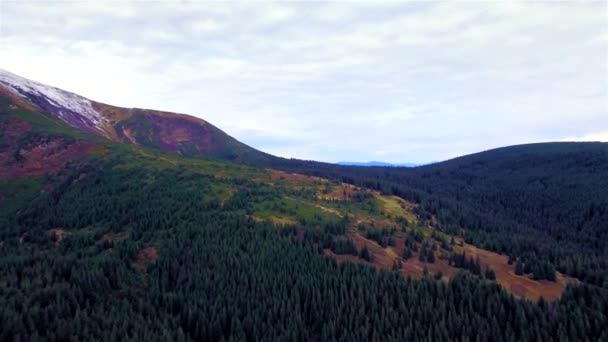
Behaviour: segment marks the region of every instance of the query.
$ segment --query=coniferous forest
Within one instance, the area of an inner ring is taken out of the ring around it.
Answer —
[[[606,144],[547,144],[512,147],[413,169],[347,167],[270,157],[225,161],[164,153],[148,148],[132,148],[78,132],[45,114],[11,108],[5,98],[0,109],[0,150],[6,177],[0,180],[0,341],[176,340],[190,341],[608,341],[607,212],[608,151]],[[382,215],[371,192],[357,191],[349,204],[319,210],[316,195],[294,172],[330,179],[310,181],[331,193],[330,184],[351,184],[407,199],[415,204],[416,225],[402,217],[397,220],[407,233],[401,261],[413,260],[428,264],[439,262],[435,249],[452,250],[455,239],[507,255],[517,274],[540,281],[555,282],[556,270],[576,278],[556,301],[533,301],[516,297],[497,284],[495,270],[481,267],[478,259],[452,252],[447,262],[461,271],[445,282],[443,275],[426,272],[420,280],[402,276],[400,261],[387,270],[371,267],[376,256],[368,245],[359,249],[346,233],[355,228],[364,238],[382,248],[396,247],[395,230],[356,222],[331,214],[337,207],[379,219]],[[74,146],[91,146],[87,153],[67,159],[52,172],[16,176],[7,172],[28,170],[30,152],[50,147],[56,150],[45,156],[47,167],[53,167],[53,156]],[[327,255],[327,251],[359,259],[361,263],[341,262]],[[297,217],[276,222],[268,212]],[[268,168],[288,170],[273,179]]]
[[[553,271],[557,270],[601,287],[608,287],[608,143],[546,143],[514,146],[483,152],[417,168],[373,167],[351,167],[308,161],[277,159],[266,163],[280,169],[328,178],[374,189],[405,198],[419,204],[418,215],[428,222],[434,222],[440,230],[454,234],[462,234],[468,242],[512,257],[529,265],[539,279],[550,279]]]
[[[320,254],[313,244],[297,238],[295,227],[279,227],[252,221],[240,213],[241,201],[254,201],[256,196],[269,196],[252,184],[238,184],[244,191],[231,202],[201,201],[212,190],[213,184],[238,181],[191,174],[186,170],[175,169],[159,170],[122,167],[124,160],[95,161],[58,176],[63,180],[53,189],[25,204],[12,215],[3,215],[0,251],[0,329],[3,340],[200,340],[219,341],[223,340],[348,341],[356,340],[569,341],[595,341],[607,338],[607,289],[585,284],[569,288],[558,303],[518,301],[497,285],[463,274],[446,283],[427,278],[420,280],[405,279],[397,273],[349,264],[340,264]],[[61,238],[48,232],[57,226],[72,232],[69,238]],[[159,253],[154,256],[140,254],[147,249]],[[128,238],[119,234],[128,230]],[[157,258],[154,264],[145,258]]]

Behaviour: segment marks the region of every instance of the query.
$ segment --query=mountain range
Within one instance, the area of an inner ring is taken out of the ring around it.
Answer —
[[[183,114],[108,105],[0,70],[0,308],[0,339],[163,340],[472,340],[600,340],[608,337],[608,261],[608,143],[547,143],[510,146],[416,167],[375,162],[335,164],[277,157],[243,144],[203,119]]]
[[[342,161],[337,163],[338,165],[353,166],[357,166],[380,167],[414,167],[422,165],[423,164],[409,163],[390,163],[377,161],[361,162],[354,162]]]

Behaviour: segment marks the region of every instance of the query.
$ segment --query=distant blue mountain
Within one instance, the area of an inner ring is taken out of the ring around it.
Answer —
[[[342,161],[335,164],[341,165],[348,166],[352,166],[375,167],[415,167],[423,164],[409,163],[391,163],[375,161],[363,162],[354,162]]]

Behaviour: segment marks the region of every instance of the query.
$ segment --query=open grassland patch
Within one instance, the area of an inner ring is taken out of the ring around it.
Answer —
[[[263,179],[257,179],[258,181],[262,181],[267,184],[274,187],[281,188],[286,190],[305,191],[309,192],[313,194],[320,192],[322,188],[330,186],[330,182],[328,180],[316,177],[284,172],[271,169],[266,169],[267,173],[266,177]]]
[[[354,186],[349,184],[341,183],[343,184],[323,184],[317,192],[316,197],[321,200],[332,201],[345,201],[350,200],[361,190]]]
[[[568,277],[556,271],[556,281],[538,280],[531,279],[529,276],[515,274],[515,263],[509,265],[507,256],[502,255],[467,244],[462,247],[457,247],[457,251],[464,251],[466,254],[475,258],[478,257],[483,267],[489,266],[495,271],[497,282],[514,295],[532,300],[538,300],[541,296],[548,301],[554,301],[560,298],[567,285],[573,283],[578,283],[575,278]]]
[[[447,261],[437,257],[435,263],[428,263],[418,260],[419,252],[414,252],[412,257],[406,260],[402,258],[404,242],[404,237],[396,238],[396,242],[395,246],[388,246],[384,248],[374,241],[367,239],[358,233],[354,235],[353,240],[359,250],[366,246],[374,256],[373,264],[376,268],[390,270],[396,261],[401,261],[402,267],[399,271],[403,276],[418,279],[423,277],[426,269],[431,276],[441,272],[444,276],[446,280],[458,273],[459,269],[448,265]]]
[[[391,220],[386,218],[381,218],[370,216],[360,213],[356,213],[351,216],[354,218],[353,222],[357,224],[363,224],[378,228],[387,228],[395,230],[402,228],[402,225]]]
[[[326,223],[336,222],[340,220],[339,213],[327,208],[323,209],[318,206],[314,203],[309,203],[300,199],[289,197],[283,197],[264,201],[254,204],[254,215],[262,219],[278,218],[283,221],[296,222],[304,224],[318,225]]]
[[[402,258],[405,248],[405,234],[401,233],[394,237],[395,242],[393,246],[382,247],[379,243],[367,238],[359,232],[355,231],[348,234],[359,252],[366,247],[374,257],[371,262],[364,260],[359,256],[347,254],[337,254],[328,249],[323,250],[325,254],[339,262],[350,262],[371,265],[377,269],[392,270],[396,263],[400,264],[398,271],[405,277],[411,277],[415,279],[420,279],[426,274],[434,277],[440,275],[440,280],[447,281],[460,272],[467,272],[464,270],[450,265],[448,261],[449,252],[439,248],[435,252],[435,262],[424,262],[419,259],[420,250],[413,252],[411,257],[407,259]],[[508,257],[467,244],[459,245],[461,240],[457,238],[457,244],[453,246],[455,254],[465,252],[467,256],[479,260],[483,272],[488,267],[496,273],[496,282],[513,295],[519,298],[523,298],[533,301],[538,301],[541,297],[548,301],[555,301],[559,299],[568,285],[579,283],[575,278],[568,277],[560,273],[556,273],[556,281],[536,280],[524,275],[520,276],[515,274],[515,265],[508,265]],[[430,241],[429,234],[424,234],[425,238]],[[448,235],[442,234],[441,237],[452,238]]]
[[[315,202],[314,206],[320,209],[325,212],[333,214],[339,217],[343,217],[344,215],[343,213],[336,209],[324,206],[320,204],[316,204]]]
[[[414,210],[416,206],[415,204],[406,201],[396,196],[389,196],[377,194],[373,194],[378,201],[380,210],[385,215],[393,217],[400,217],[405,218],[408,222],[412,223],[416,223],[417,219]]]
[[[268,221],[275,225],[284,226],[293,225],[297,224],[297,221],[292,218],[287,217],[283,217],[271,215],[267,215],[263,217],[261,216],[257,216],[253,215],[252,218],[257,221]]]

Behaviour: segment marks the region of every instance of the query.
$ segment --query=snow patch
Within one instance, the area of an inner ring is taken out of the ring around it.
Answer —
[[[87,128],[103,133],[103,123],[107,120],[92,107],[91,101],[79,95],[33,81],[29,80],[4,70],[0,68],[0,84],[4,85],[16,94],[27,99],[43,97],[54,109],[53,113],[70,125],[79,127],[83,124],[78,125],[68,119],[75,115],[82,116],[77,118],[88,126],[94,126]]]

